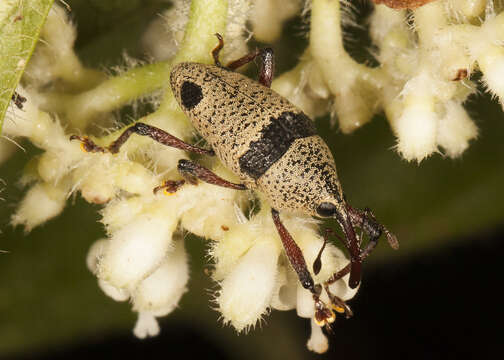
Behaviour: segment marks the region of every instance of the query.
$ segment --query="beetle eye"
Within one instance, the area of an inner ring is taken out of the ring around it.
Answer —
[[[336,206],[334,204],[327,202],[323,202],[317,207],[316,211],[319,216],[324,217],[331,217],[336,214],[337,210]]]

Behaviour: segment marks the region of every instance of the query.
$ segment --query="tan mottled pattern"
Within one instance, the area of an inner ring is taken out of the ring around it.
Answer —
[[[328,193],[337,186],[337,192],[341,195],[333,157],[324,141],[317,135],[295,141],[284,156],[269,168],[267,172],[256,181],[248,175],[241,172],[239,165],[239,159],[249,148],[250,143],[260,138],[262,128],[268,126],[272,117],[276,118],[286,111],[297,113],[302,112],[287,100],[272,90],[240,74],[214,66],[195,63],[180,63],[173,68],[171,75],[171,86],[178,103],[191,120],[197,131],[205,138],[221,161],[231,170],[240,177],[248,188],[261,190],[268,197],[272,206],[279,210],[300,211],[314,215],[314,208],[321,197],[335,203],[335,198]],[[180,95],[180,88],[185,81],[190,81],[202,87],[203,98],[199,104],[190,110],[183,107]],[[324,173],[315,168],[322,163],[329,163],[323,167]]]
[[[342,199],[342,192],[332,154],[322,138],[317,135],[296,140],[282,158],[272,165],[265,174],[258,179],[258,187],[266,194],[274,208],[307,213],[316,216],[315,207],[323,201],[334,202],[335,193]]]

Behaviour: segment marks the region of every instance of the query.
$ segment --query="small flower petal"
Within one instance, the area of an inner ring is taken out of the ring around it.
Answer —
[[[100,268],[99,277],[107,281],[112,285],[121,288],[133,288],[142,280],[152,273],[160,264],[170,249],[172,238],[172,234],[176,227],[177,223],[177,219],[169,216],[162,216],[162,214],[143,214],[136,219],[119,230],[112,234],[109,247],[100,263]]]
[[[307,343],[307,348],[310,350],[319,354],[325,353],[328,349],[329,345],[327,337],[323,334],[322,328],[315,323],[314,319],[311,319],[310,323],[311,325],[311,335]]]
[[[138,338],[143,339],[147,337],[157,336],[160,331],[159,325],[154,315],[148,312],[140,312],[135,326],[133,331],[134,335]]]
[[[225,323],[231,323],[239,332],[255,324],[267,310],[270,304],[274,289],[277,270],[277,264],[279,253],[278,247],[272,241],[260,241],[252,246],[239,262],[234,269],[221,283],[221,290],[219,295],[217,301]]]
[[[132,295],[134,304],[134,310],[140,312],[148,312],[158,316],[163,316],[173,311],[178,304],[182,296],[187,290],[186,285],[189,278],[189,270],[187,262],[187,257],[182,237],[178,236],[175,242],[175,249],[169,253],[161,265],[149,276],[141,282]]]

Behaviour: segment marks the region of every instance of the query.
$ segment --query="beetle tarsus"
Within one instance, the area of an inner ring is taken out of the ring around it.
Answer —
[[[333,294],[332,293],[329,288],[329,284],[327,282],[324,284],[324,288],[330,300],[333,309],[337,312],[341,314],[344,314],[346,318],[349,318],[353,316],[353,313],[349,306],[347,305],[345,301],[338,297]]]
[[[11,99],[14,103],[18,109],[22,110],[24,105],[23,104],[28,100],[26,99],[28,98],[24,97],[17,92],[16,91],[12,94]]]
[[[162,185],[158,186],[153,189],[153,193],[155,194],[160,190],[164,189],[166,194],[174,194],[181,186],[185,184],[185,180],[166,180]]]
[[[99,152],[103,153],[107,151],[106,149],[97,145],[91,140],[88,137],[75,135],[71,135],[69,139],[70,141],[77,140],[81,142],[81,147],[83,151],[88,152],[92,152],[94,153]]]

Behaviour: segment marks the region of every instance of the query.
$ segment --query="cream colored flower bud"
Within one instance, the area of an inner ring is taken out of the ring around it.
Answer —
[[[142,212],[147,204],[145,202],[141,197],[129,197],[131,198],[119,199],[109,202],[102,211],[102,221],[107,227],[107,231],[110,233],[114,233],[121,228],[134,221],[138,215]]]
[[[130,161],[118,161],[116,164],[117,167],[114,172],[115,176],[115,185],[119,188],[132,194],[136,194],[151,195],[153,188],[157,186],[158,182],[151,172],[142,165],[138,163]]]
[[[304,288],[299,281],[297,287],[297,292],[296,309],[298,317],[307,318],[314,318],[314,301],[311,292]]]
[[[311,326],[311,335],[307,343],[307,348],[312,351],[319,354],[325,353],[329,347],[329,343],[327,338],[324,334],[321,326],[317,325],[313,318],[310,322]]]
[[[333,111],[337,116],[339,127],[343,133],[348,134],[352,132],[371,120],[373,113],[372,104],[365,100],[360,93],[356,93],[354,90],[350,89],[347,91],[335,94]]]
[[[209,184],[200,181],[197,186],[189,186],[179,191],[176,195],[182,210],[182,214],[181,223],[183,227],[192,233],[202,237],[212,238],[218,240],[227,233],[221,227],[230,228],[237,223],[234,207],[234,203],[241,203],[247,196],[246,192],[242,192]],[[231,175],[229,171],[225,170],[223,177],[227,179],[232,179],[235,175]],[[217,170],[217,174],[221,175]]]
[[[434,110],[435,100],[433,96],[420,94],[416,95],[411,94],[404,100],[405,106],[402,114],[395,124],[395,128],[398,138],[397,150],[406,160],[410,161],[415,160],[419,162],[437,150],[437,139],[438,117]],[[420,93],[422,89],[417,89]]]
[[[99,261],[101,257],[105,254],[108,249],[110,243],[109,239],[99,239],[93,243],[88,252],[86,259],[86,263],[88,268],[93,274],[97,275],[99,270]]]
[[[154,315],[148,312],[140,312],[138,316],[137,322],[135,325],[133,332],[136,337],[142,339],[148,337],[157,336],[160,331],[159,325]]]
[[[140,281],[144,279],[157,269],[172,246],[172,234],[176,227],[177,223],[177,219],[169,216],[162,217],[157,214],[150,214],[146,213],[139,216],[133,221],[112,234],[109,246],[100,262],[99,277],[105,280],[115,287],[121,288],[134,289]]]
[[[114,301],[121,302],[128,300],[130,297],[130,292],[127,290],[122,288],[118,288],[109,284],[108,282],[101,279],[98,279],[98,284],[100,288],[106,295],[114,300]]]
[[[484,83],[490,92],[499,97],[502,106],[504,103],[504,47],[497,45],[489,44],[484,50],[478,58],[478,64],[483,74],[483,79]]]
[[[250,20],[252,24],[254,35],[257,40],[267,43],[271,43],[278,39],[282,31],[283,23],[288,19],[296,14],[302,6],[301,1],[297,0],[255,0],[253,9]]]
[[[284,311],[293,309],[296,307],[297,297],[297,285],[299,280],[294,272],[288,264],[283,265],[279,266],[277,276],[276,286],[273,292],[273,296],[270,304],[273,309]]]
[[[221,289],[217,301],[221,313],[225,323],[231,323],[239,332],[255,325],[268,310],[275,287],[279,249],[275,244],[270,241],[259,241],[250,248],[233,270],[221,283]]]
[[[462,105],[454,102],[449,102],[445,104],[446,114],[439,122],[438,129],[438,144],[445,149],[447,155],[453,158],[460,156],[469,146],[469,141],[477,137],[478,131],[476,126],[465,110]]]
[[[54,217],[60,214],[66,203],[66,199],[67,193],[66,189],[59,188],[48,183],[37,183],[29,190],[20,204],[15,214],[12,216],[11,221],[12,225],[24,225],[26,231],[29,232],[33,227],[37,226]]]
[[[174,310],[178,304],[182,296],[187,290],[186,285],[189,278],[189,271],[186,252],[184,248],[184,242],[182,236],[177,236],[174,242],[175,248],[173,251],[169,252],[161,264],[152,274],[142,281],[132,294],[134,305],[133,309],[138,312],[149,312],[157,316],[165,316]]]

